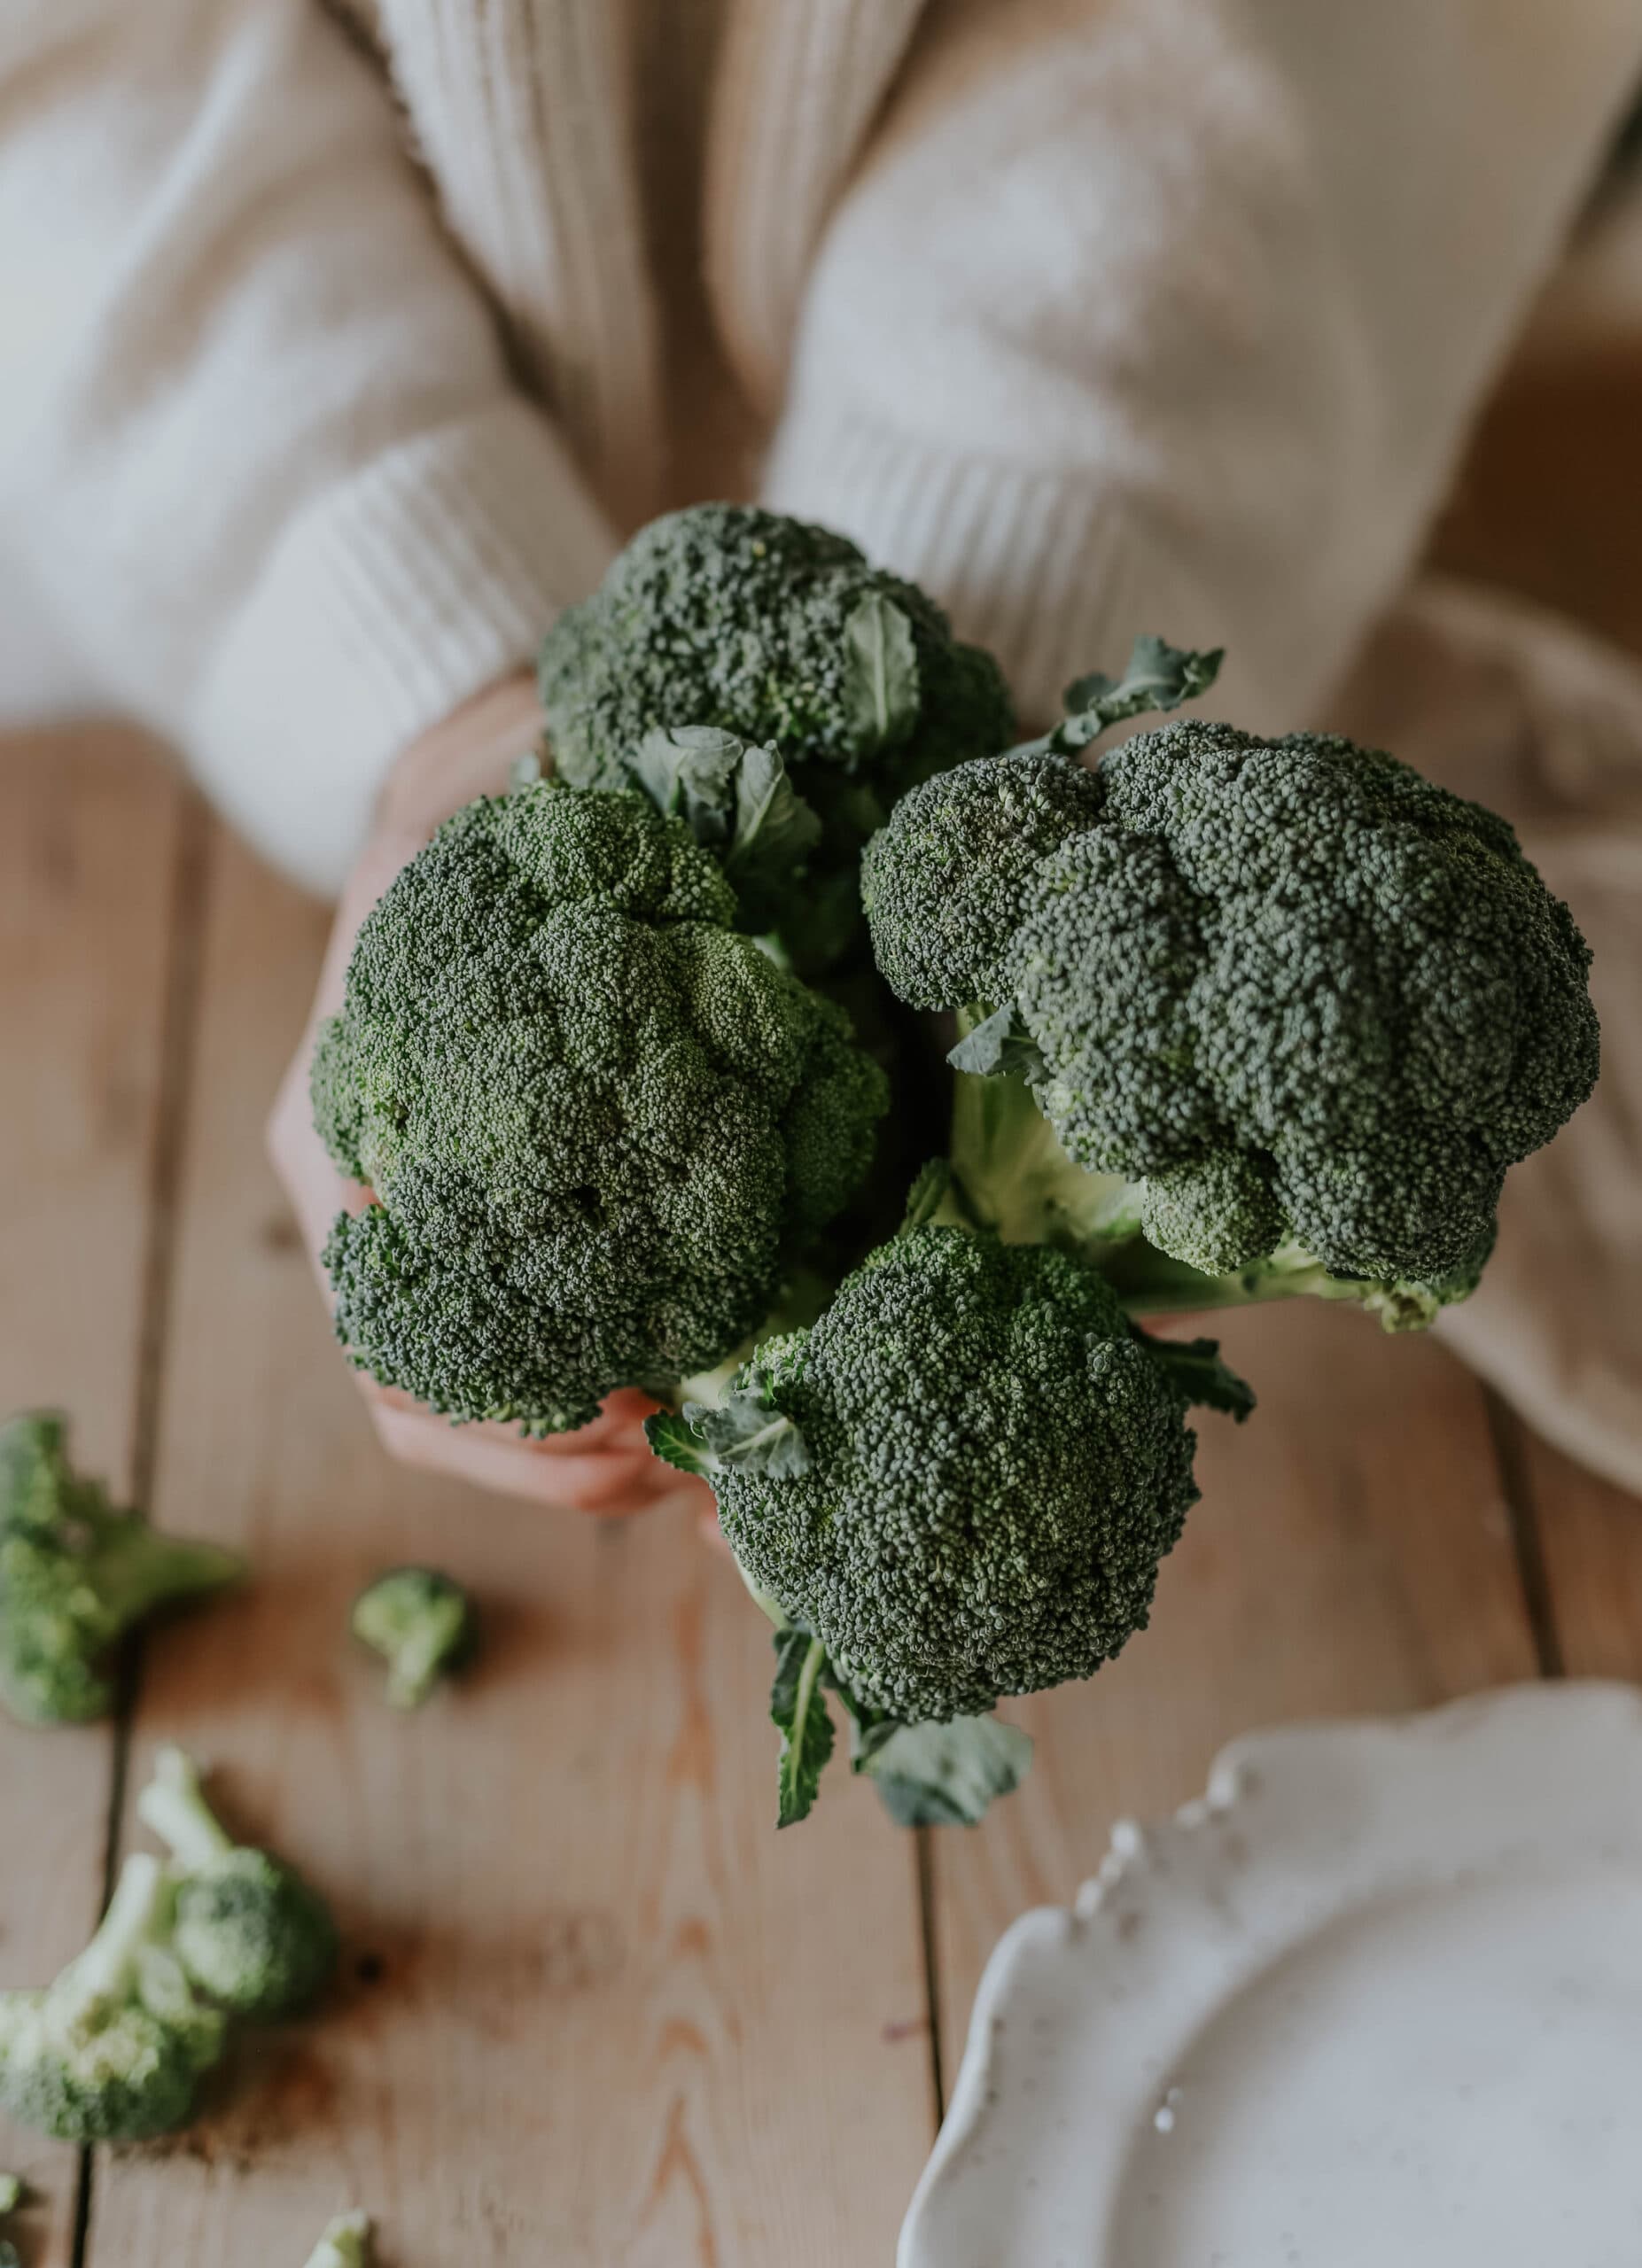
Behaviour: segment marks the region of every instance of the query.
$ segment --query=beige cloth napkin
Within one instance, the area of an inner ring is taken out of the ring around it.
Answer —
[[[1551,1442],[1617,1485],[1642,1494],[1642,665],[1544,610],[1493,592],[1434,577],[1417,584],[1372,639],[1323,721],[1363,742],[1388,748],[1432,778],[1507,815],[1549,885],[1568,902],[1595,953],[1591,984],[1603,1029],[1603,1068],[1596,1093],[1552,1145],[1511,1171],[1501,1206],[1499,1245],[1478,1294],[1442,1318],[1439,1332]]]

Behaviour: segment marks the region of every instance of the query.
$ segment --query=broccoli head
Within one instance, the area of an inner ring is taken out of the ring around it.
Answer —
[[[68,1462],[66,1419],[54,1411],[20,1415],[0,1429],[0,1694],[16,1715],[37,1723],[89,1721],[107,1713],[114,1697],[106,1662],[122,1636],[161,1608],[215,1591],[242,1577],[245,1564],[237,1556],[213,1544],[159,1535],[137,1513],[112,1508],[101,1486],[76,1476]]]
[[[175,1903],[171,1945],[187,1978],[213,2001],[238,2014],[269,2018],[295,2013],[315,2001],[331,1977],[338,1953],[338,1934],[328,1906],[295,1870],[261,1849],[236,1845],[206,1805],[196,1766],[181,1750],[170,1746],[159,1752],[152,1781],[137,1799],[138,1816],[167,1845],[173,1860]]]
[[[321,1029],[312,1070],[315,1124],[340,1171],[370,1186],[376,1203],[336,1223],[325,1252],[339,1336],[356,1364],[455,1419],[512,1419],[536,1434],[580,1427],[616,1386],[665,1387],[723,1359],[769,1309],[792,1254],[841,1208],[864,1174],[888,1093],[883,1073],[855,1045],[847,1018],[731,927],[735,903],[725,877],[685,827],[639,796],[537,783],[459,812],[398,876],[360,928],[341,1013]]]
[[[378,1578],[355,1600],[350,1623],[355,1636],[386,1661],[388,1697],[394,1706],[410,1710],[422,1705],[442,1679],[471,1658],[477,1642],[477,1624],[470,1600],[455,1581],[435,1570],[411,1566],[392,1570]]]
[[[804,775],[823,766],[852,775],[870,769],[895,787],[1007,742],[1013,728],[1008,691],[996,663],[982,649],[954,641],[946,617],[916,586],[870,566],[853,543],[827,530],[751,507],[712,502],[672,513],[642,530],[617,559],[596,594],[560,617],[541,648],[539,680],[553,758],[561,776],[580,786],[630,784],[639,749],[655,728],[712,726],[775,750]]]
[[[814,1326],[765,1344],[729,1391],[763,1406],[768,1433],[754,1456],[733,1447],[711,1467],[724,1534],[751,1586],[823,1648],[828,1665],[856,1700],[909,1725],[985,1713],[1000,1697],[1088,1676],[1145,1623],[1157,1572],[1195,1497],[1187,1394],[1098,1274],[1062,1254],[931,1223],[908,1229],[847,1278]]]
[[[1072,1241],[1081,1212],[1093,1249],[1120,1224],[1177,1269],[1119,1254],[1112,1268],[1134,1303],[1197,1305],[1297,1290],[1359,1297],[1391,1324],[1419,1323],[1474,1287],[1490,1248],[1505,1170],[1552,1138],[1594,1084],[1599,1049],[1584,940],[1498,816],[1430,784],[1391,757],[1321,734],[1265,741],[1226,726],[1188,721],[1136,737],[1106,757],[1098,772],[1046,784],[1053,751],[977,761],[924,785],[901,804],[867,854],[867,898],[880,968],[903,998],[966,1013],[972,1028],[952,1057],[957,1068],[1027,1080],[1059,1143],[1062,1171],[1051,1173],[1027,1112],[959,1103],[953,1161],[979,1216],[1014,1235],[1031,1236],[1011,1138],[1047,1196],[1039,1232]]]
[[[199,2077],[222,2053],[222,2020],[191,2000],[167,1949],[173,1891],[158,1860],[140,1853],[128,1860],[105,1918],[89,1947],[44,1991],[0,1993],[0,2108],[19,2121],[58,2139],[81,2142],[130,2140],[169,2132],[187,2122]]]

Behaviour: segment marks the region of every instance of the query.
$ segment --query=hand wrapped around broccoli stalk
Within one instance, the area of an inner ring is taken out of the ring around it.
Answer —
[[[1188,1403],[1206,1401],[1241,1417],[1253,1401],[1204,1341],[1179,1346],[1146,1339],[1099,1274],[1062,1254],[922,1219],[944,1194],[938,1171],[915,1192],[910,1226],[847,1278],[813,1327],[767,1341],[731,1382],[719,1407],[649,1421],[657,1453],[711,1480],[724,1534],[751,1590],[779,1626],[774,1714],[785,1735],[780,1821],[804,1816],[833,1742],[823,1695],[836,1689],[851,1719],[857,1767],[895,1786],[891,1806],[901,1818],[971,1818],[1025,1769],[1023,1736],[985,1720],[998,1698],[1088,1677],[1146,1622],[1158,1570],[1196,1495]]]
[[[1361,1300],[1391,1328],[1420,1324],[1475,1287],[1490,1249],[1505,1171],[1552,1138],[1595,1084],[1599,1048],[1584,939],[1498,816],[1435,787],[1389,756],[1313,734],[1271,740],[1195,720],[1139,735],[1084,771],[1054,742],[959,767],[907,796],[865,855],[863,894],[881,973],[909,1003],[961,1014],[952,1162],[974,1213],[1009,1239],[1062,1241],[1098,1260],[1135,1309],[1206,1307],[1299,1292]]]
[[[342,1011],[321,1029],[311,1076],[316,1124],[339,1169],[370,1186],[376,1203],[337,1222],[325,1252],[339,1336],[356,1364],[456,1420],[508,1419],[537,1434],[580,1427],[620,1386],[666,1394],[680,1379],[719,1363],[767,1315],[794,1256],[844,1206],[866,1171],[888,1089],[881,1069],[856,1046],[847,1018],[732,928],[735,905],[721,871],[683,827],[637,796],[536,783],[459,812],[397,877],[359,929]]]

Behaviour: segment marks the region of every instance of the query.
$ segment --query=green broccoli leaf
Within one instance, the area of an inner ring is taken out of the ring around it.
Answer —
[[[1228,1414],[1241,1424],[1257,1406],[1254,1390],[1226,1364],[1219,1354],[1218,1341],[1204,1338],[1180,1342],[1138,1332],[1154,1358],[1175,1381],[1191,1403]]]
[[[727,876],[743,897],[750,884],[788,876],[801,865],[821,835],[821,821],[795,789],[781,754],[774,749],[754,745],[744,748],[735,778],[735,809],[731,844],[723,862]]]
[[[633,768],[644,790],[665,815],[683,818],[698,842],[709,846],[725,843],[732,835],[735,819],[736,778],[746,747],[735,734],[710,726],[687,726],[653,729],[645,734],[634,755]]]
[[[874,1780],[886,1809],[896,1823],[905,1826],[978,1823],[992,1801],[1017,1789],[1030,1769],[1032,1750],[1031,1736],[993,1717],[960,1717],[947,1722],[894,1726],[856,1766]]]
[[[1082,749],[1116,721],[1151,711],[1165,712],[1199,696],[1210,687],[1218,672],[1224,649],[1195,650],[1173,648],[1155,635],[1141,635],[1134,641],[1127,670],[1120,680],[1096,671],[1069,685],[1064,696],[1068,717],[1048,734],[1044,745],[1054,752],[1070,754]]]
[[[752,1372],[752,1385],[734,1386],[718,1407],[687,1402],[681,1415],[660,1413],[645,1421],[646,1436],[654,1453],[677,1469],[709,1479],[726,1469],[780,1480],[797,1476],[809,1470],[809,1453],[798,1428],[767,1400],[767,1387],[759,1373]]]
[[[1045,1067],[1039,1049],[1020,1026],[1013,1002],[987,1015],[963,1036],[948,1053],[946,1060],[955,1069],[984,1077],[996,1074],[1013,1074],[1030,1080],[1045,1076]]]
[[[778,1828],[803,1821],[813,1806],[821,1771],[833,1752],[835,1735],[824,1697],[827,1662],[821,1642],[790,1627],[775,1633],[776,1670],[771,1694],[770,1714],[782,1736],[778,1771]]]
[[[870,593],[859,602],[844,625],[845,659],[843,702],[852,735],[860,753],[873,752],[906,740],[918,722],[921,702],[919,667],[911,620],[902,608],[880,593]]]

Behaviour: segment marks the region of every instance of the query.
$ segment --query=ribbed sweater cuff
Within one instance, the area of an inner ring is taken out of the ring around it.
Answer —
[[[528,405],[512,400],[393,447],[306,503],[287,525],[200,685],[186,718],[184,745],[206,790],[274,862],[311,889],[335,890],[363,835],[378,785],[396,753],[494,679],[528,661],[554,614],[595,586],[618,545],[549,426]]]
[[[989,648],[1004,665],[1023,724],[1038,726],[1061,714],[1062,688],[1088,669],[1118,667],[1136,634],[1152,631],[1179,645],[1228,648],[1227,661],[1206,708],[1256,728],[1291,728],[1328,673],[1316,633],[1296,621],[1284,654],[1274,652],[1271,626],[1240,633],[1235,598],[1188,571],[1186,540],[1170,535],[1118,476],[1096,470],[1048,471],[978,457],[954,458],[924,449],[904,433],[845,413],[834,418],[791,417],[778,436],[764,476],[764,499],[772,508],[819,520],[852,537],[873,561],[914,579],[950,613],[959,634]]]

